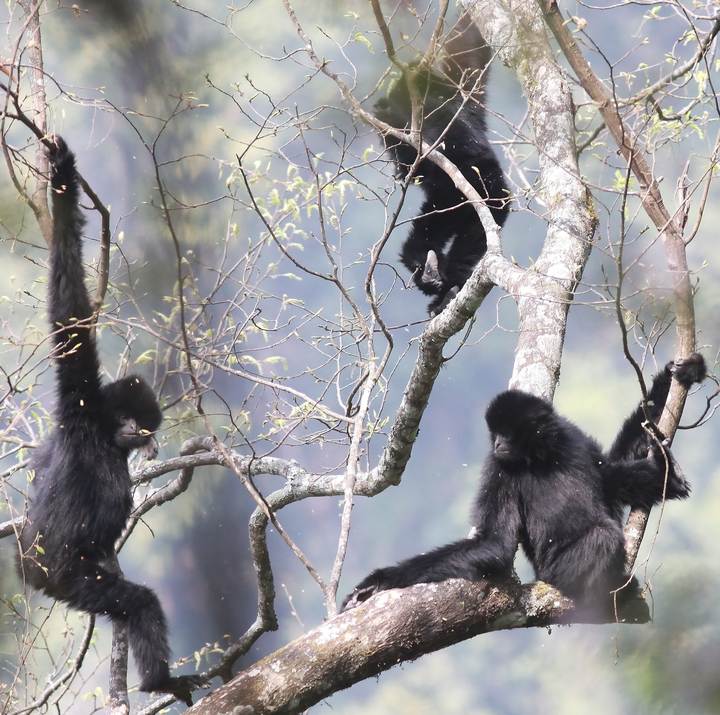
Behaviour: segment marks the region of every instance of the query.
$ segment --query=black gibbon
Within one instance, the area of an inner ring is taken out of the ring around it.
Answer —
[[[484,91],[491,51],[469,16],[465,14],[452,31],[446,43],[442,74],[435,71],[413,72],[412,81],[422,104],[421,137],[431,145],[440,140],[437,149],[453,162],[486,202],[496,223],[502,226],[507,218],[509,195],[501,167],[487,137]],[[415,170],[425,198],[401,251],[401,261],[413,274],[414,281],[420,290],[433,298],[428,312],[433,315],[441,311],[464,284],[486,249],[486,235],[474,208],[442,169],[425,158]],[[387,96],[375,104],[376,117],[396,128],[408,129],[411,121],[411,101],[406,76],[401,76]],[[413,146],[386,134],[382,140],[393,157],[399,176],[405,176],[418,155]],[[446,251],[446,246],[452,238],[452,246]]]
[[[668,452],[667,482],[665,457],[642,427],[644,413],[640,407],[626,420],[609,452],[604,455],[598,443],[556,412],[550,402],[514,389],[499,394],[488,407],[486,418],[493,448],[484,465],[480,488],[474,504],[473,536],[375,571],[359,583],[343,603],[343,609],[352,608],[382,590],[454,578],[477,579],[510,574],[518,542],[522,547],[540,580],[548,582],[576,601],[581,612],[598,615],[612,613],[613,602],[609,594],[630,580],[626,571],[622,522],[623,506],[651,506],[664,498],[675,499],[687,498],[690,489]],[[649,394],[649,417],[656,423],[666,401],[672,374],[686,387],[703,380],[706,372],[703,357],[696,353],[683,362],[671,363],[655,378]],[[639,592],[635,578],[618,594],[623,601]]]
[[[79,189],[74,156],[60,137],[51,138],[54,148],[49,150],[54,225],[51,252],[48,302],[53,341],[57,351],[55,429],[38,450],[34,463],[35,476],[25,524],[21,533],[21,575],[35,588],[79,610],[127,622],[129,639],[141,678],[140,690],[170,693],[191,705],[191,689],[200,682],[196,676],[170,677],[166,619],[156,594],[150,588],[129,582],[114,567],[114,544],[126,524],[132,505],[128,457],[132,449],[145,449],[153,458],[158,450],[154,435],[163,417],[152,389],[138,375],[102,385],[97,347],[90,331],[93,312],[84,281],[81,241],[84,220],[79,208]]]

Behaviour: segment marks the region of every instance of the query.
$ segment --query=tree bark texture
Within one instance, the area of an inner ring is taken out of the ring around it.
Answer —
[[[572,96],[563,72],[555,61],[541,12],[533,1],[521,0],[500,3],[495,0],[462,0],[461,4],[472,16],[484,37],[505,64],[514,70],[521,84],[532,122],[540,169],[539,200],[545,208],[544,218],[548,224],[543,250],[520,281],[497,281],[516,299],[520,324],[514,369],[509,385],[552,400],[559,375],[568,311],[591,250],[596,221],[591,196],[580,174],[577,157]]]
[[[522,586],[514,582],[476,582],[454,579],[440,583],[424,584],[382,592],[357,608],[339,615],[252,665],[225,686],[201,700],[189,712],[202,715],[293,713],[300,712],[335,692],[405,661],[412,660],[478,634],[510,628],[542,626],[560,622],[570,617],[571,602],[550,586],[540,582]]]

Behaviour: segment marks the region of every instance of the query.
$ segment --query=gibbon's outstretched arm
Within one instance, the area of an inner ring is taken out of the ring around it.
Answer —
[[[353,608],[380,591],[395,588],[403,588],[414,584],[437,582],[452,578],[474,580],[506,574],[511,570],[519,538],[520,517],[516,499],[502,499],[502,485],[496,481],[502,478],[499,473],[495,473],[480,494],[476,506],[476,527],[473,537],[457,541],[405,560],[396,565],[375,570],[359,583],[342,603],[341,610]]]
[[[703,381],[707,374],[705,361],[701,354],[694,353],[684,360],[667,363],[664,369],[654,377],[648,396],[649,417],[657,425],[665,405],[673,376],[686,388]],[[608,452],[608,456],[611,461],[641,459],[646,457],[654,441],[642,426],[647,419],[641,403],[630,416],[626,419]]]
[[[342,612],[358,605],[380,591],[396,588],[402,588],[415,584],[443,581],[452,578],[460,578],[475,580],[507,573],[511,567],[517,545],[517,541],[510,548],[499,541],[482,540],[475,536],[442,546],[429,552],[404,560],[396,565],[375,570],[362,580],[344,600],[341,607]]]
[[[64,415],[69,409],[74,416],[91,415],[98,403],[100,390],[99,363],[95,342],[90,332],[90,321],[93,311],[86,288],[82,257],[81,236],[84,220],[78,205],[79,190],[74,157],[61,137],[53,136],[55,150],[50,152],[53,217],[53,236],[50,261],[49,316],[54,342],[61,353],[57,363],[58,404]]]

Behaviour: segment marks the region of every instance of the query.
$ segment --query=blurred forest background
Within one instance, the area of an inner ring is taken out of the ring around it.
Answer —
[[[181,106],[158,142],[158,158],[175,206],[174,219],[185,259],[195,272],[192,299],[208,294],[218,267],[232,265],[264,231],[237,173],[237,156],[252,144],[243,162],[270,211],[292,199],[309,158],[289,120],[257,141],[258,122],[274,106],[306,118],[303,139],[321,162],[359,166],[336,181],[332,213],[346,283],[362,291],[368,249],[384,230],[385,208],[372,193],[388,191],[393,178],[377,134],[350,117],[333,84],[291,54],[300,41],[276,0],[253,0],[233,8],[206,0],[105,3],[84,1],[75,6],[47,3],[42,22],[50,129],[62,135],[77,155],[79,169],[112,211],[111,289],[107,300],[120,320],[141,316],[159,331],[171,320],[177,288],[174,247],[158,203],[154,166],[139,136],[152,142],[162,119]],[[639,575],[653,588],[654,623],[642,626],[576,626],[489,633],[404,665],[334,696],[311,712],[529,715],[533,713],[720,713],[720,617],[718,613],[720,518],[718,419],[678,435],[673,450],[694,487],[689,501],[669,504],[651,553]],[[371,499],[357,499],[341,595],[370,570],[466,534],[470,505],[487,442],[483,414],[489,399],[508,384],[516,337],[515,307],[496,290],[482,307],[463,346],[440,373],[403,483]],[[255,577],[248,551],[247,522],[255,505],[238,479],[224,468],[199,468],[187,493],[149,514],[123,551],[121,562],[128,577],[156,588],[168,616],[174,655],[189,655],[203,645],[239,637],[255,616]],[[570,316],[556,406],[606,446],[640,397],[637,379],[623,356],[614,305],[597,289],[616,269],[606,251],[594,250]],[[301,275],[278,251],[267,250],[262,281],[276,301],[264,304],[257,329],[244,335],[240,363],[266,376],[292,376],[311,391],[322,342],[341,311],[337,291],[328,283]],[[46,248],[29,209],[20,201],[6,171],[0,171],[0,370],[15,371],[27,335],[45,335]],[[613,63],[620,86],[629,93],[662,72],[673,52],[682,55],[682,16],[672,3],[566,4],[565,12],[585,18],[587,32]],[[220,432],[228,411],[258,452],[269,448],[315,472],[343,469],[344,445],[309,435],[278,439],[268,418],[268,395],[225,370],[206,375],[210,405],[226,404],[211,417]],[[365,1],[301,0],[294,8],[342,71],[357,67],[356,96],[370,93],[389,63]],[[170,407],[161,439],[161,459],[176,455],[182,440],[203,430],[187,405],[170,403],[182,393],[178,359],[158,359],[165,348],[139,329],[127,334],[118,322],[100,331],[104,364],[111,375],[129,365],[164,387],[162,402]],[[261,637],[238,666],[250,663],[323,620],[322,593],[272,529],[269,544],[276,578],[279,630]],[[382,409],[391,418],[414,362],[414,342],[426,322],[426,301],[415,289],[403,289],[393,269],[403,225],[384,255],[377,281],[388,290],[381,310],[396,339],[392,377],[386,383]],[[698,345],[715,371],[720,321],[720,245],[715,237],[720,211],[716,183],[688,258],[700,284],[696,297]],[[532,181],[533,148],[519,143],[512,127],[524,127],[526,104],[514,74],[495,61],[489,82],[490,135],[515,187],[523,183],[514,160]],[[282,511],[281,521],[318,569],[328,570],[335,554],[340,498],[307,499]],[[668,195],[688,159],[691,174],[711,152],[719,118],[715,108],[698,109],[697,119],[663,140],[655,168]],[[15,575],[13,538],[0,541],[0,703],[15,680],[18,664],[20,586]],[[73,690],[78,696],[69,712],[89,712],[102,706],[107,679],[111,629],[103,622]],[[526,266],[543,243],[543,222],[521,197],[502,232],[506,253]],[[83,617],[55,606],[46,638],[30,656],[39,684],[24,681],[28,694],[39,690],[69,629],[79,638]],[[5,430],[18,403],[28,399],[38,420],[52,405],[52,372],[39,353],[30,392],[6,397],[0,430]],[[633,278],[637,286],[651,286],[652,299],[643,303],[649,319],[667,310],[661,253],[648,253]],[[306,265],[324,260],[308,236],[317,230],[317,214],[299,211],[291,240]],[[598,244],[610,242],[618,230],[619,197],[597,192]],[[614,170],[589,147],[580,162],[591,186],[613,186]],[[2,481],[0,521],[11,516],[26,485],[24,472]],[[648,376],[673,355],[672,327],[644,363]],[[4,58],[12,52],[17,20],[11,0],[6,5]],[[87,226],[86,259],[93,266],[99,224],[92,216]],[[294,323],[299,337],[273,343],[273,329]],[[578,131],[593,131],[593,113],[588,106],[579,108]],[[693,422],[704,407],[704,398],[690,399],[683,423]],[[421,192],[411,188],[401,216],[413,217]],[[14,444],[6,443],[0,468],[7,469],[18,459]],[[256,482],[265,494],[280,485],[278,477],[261,477]],[[392,28],[415,23],[409,2]],[[364,459],[374,465],[383,445],[380,436]],[[29,142],[29,132],[16,128],[15,143]],[[532,573],[519,558],[519,574],[527,581]],[[661,510],[654,510],[649,535],[657,528]],[[34,609],[51,605],[35,594]]]

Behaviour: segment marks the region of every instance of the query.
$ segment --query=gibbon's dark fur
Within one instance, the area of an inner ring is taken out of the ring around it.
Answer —
[[[437,149],[453,162],[486,202],[496,223],[502,227],[508,215],[508,192],[502,170],[487,137],[484,91],[491,51],[469,16],[465,14],[451,32],[444,48],[446,56],[442,66],[443,74],[433,71],[415,72],[412,79],[423,107],[421,131],[422,139],[432,145],[440,139]],[[486,249],[486,235],[475,210],[442,169],[425,158],[415,170],[426,198],[401,249],[401,262],[412,272],[415,283],[423,293],[434,297],[429,306],[431,316],[440,312],[464,284]],[[411,100],[406,77],[402,75],[386,97],[376,102],[375,109],[378,118],[396,128],[407,129],[411,122]],[[388,135],[382,137],[395,162],[399,176],[406,176],[418,154],[413,147]],[[473,91],[464,104],[461,88],[466,93]],[[445,253],[445,247],[452,238],[452,247]]]
[[[668,451],[668,476],[665,484],[666,461],[659,447],[650,448],[651,440],[642,427],[645,416],[640,407],[626,420],[608,454],[603,454],[597,442],[555,411],[551,403],[522,391],[510,390],[499,394],[489,406],[485,417],[491,434],[492,450],[485,464],[474,508],[474,535],[374,572],[360,582],[343,603],[343,609],[352,608],[381,590],[453,578],[478,579],[510,573],[519,542],[540,579],[557,587],[588,613],[606,613],[613,606],[609,593],[627,582],[622,518],[623,506],[652,506],[663,499],[686,498],[691,488],[678,472]],[[649,394],[648,415],[656,424],[666,400],[672,375],[687,387],[705,378],[705,363],[698,353],[679,363],[671,363],[655,378]],[[622,600],[638,592],[638,583],[634,580],[618,594]]]
[[[127,461],[131,449],[141,449],[156,453],[155,433],[163,417],[152,389],[138,376],[129,376],[106,385],[101,384],[97,349],[90,327],[93,312],[84,281],[80,232],[85,224],[79,208],[79,189],[74,156],[60,137],[54,137],[55,149],[50,152],[54,229],[50,258],[49,317],[57,352],[57,402],[55,410],[56,427],[39,450],[34,462],[35,476],[26,522],[21,534],[21,575],[34,587],[78,610],[127,622],[130,641],[141,678],[140,690],[170,693],[191,705],[191,688],[198,682],[196,677],[170,677],[166,622],[159,600],[151,589],[129,582],[114,567],[114,543],[123,530],[132,507],[131,485]]]

